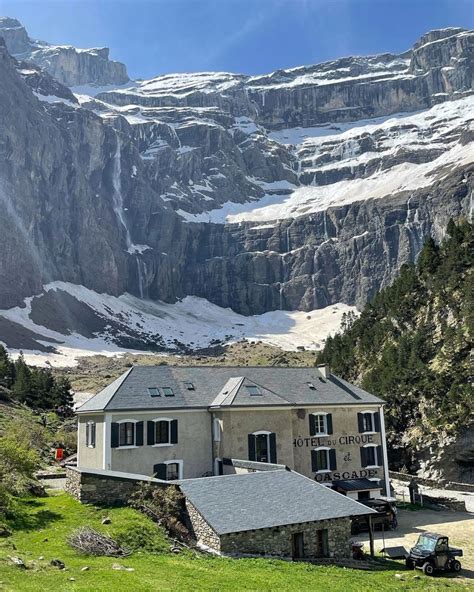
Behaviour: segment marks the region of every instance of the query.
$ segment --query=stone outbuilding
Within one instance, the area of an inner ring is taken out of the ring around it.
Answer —
[[[184,480],[178,483],[184,496],[190,524],[198,543],[218,553],[230,555],[258,555],[288,557],[295,559],[312,559],[321,557],[340,558],[350,558],[351,517],[365,515],[368,519],[376,512],[356,501],[289,469]]]

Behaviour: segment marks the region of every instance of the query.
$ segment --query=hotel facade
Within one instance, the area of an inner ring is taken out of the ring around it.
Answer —
[[[268,465],[282,465],[357,500],[389,494],[383,401],[359,388],[331,374],[327,366],[308,368],[258,367],[201,367],[135,366],[78,409],[78,469],[95,469],[151,476],[170,481],[264,469]]]

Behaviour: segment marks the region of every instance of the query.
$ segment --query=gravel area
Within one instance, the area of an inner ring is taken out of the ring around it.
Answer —
[[[385,532],[385,546],[389,547],[402,545],[408,550],[413,547],[420,533],[429,531],[449,536],[451,546],[463,548],[464,555],[461,559],[463,569],[459,578],[474,580],[474,514],[459,512],[424,510],[413,511],[405,510],[399,510],[398,519],[399,525],[396,530]],[[380,551],[384,546],[381,530],[375,530],[375,552]],[[369,540],[367,532],[352,538],[365,544],[364,551],[369,552]]]

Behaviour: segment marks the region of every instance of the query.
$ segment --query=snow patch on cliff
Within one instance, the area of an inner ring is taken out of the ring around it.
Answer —
[[[125,336],[132,334],[138,338],[143,337],[144,342],[160,338],[164,350],[178,352],[185,348],[195,350],[219,343],[229,343],[242,340],[258,340],[280,347],[285,350],[294,350],[301,346],[314,351],[321,348],[325,339],[339,329],[343,313],[356,312],[356,308],[340,303],[309,312],[295,311],[274,311],[247,317],[228,309],[222,308],[202,298],[189,296],[174,304],[143,300],[127,294],[117,297],[106,294],[99,294],[82,286],[58,281],[44,286],[44,292],[65,292],[94,311],[97,316],[108,321],[114,329],[92,338],[88,338],[76,332],[66,335],[49,329],[34,322],[31,317],[34,296],[25,300],[25,306],[0,311],[0,317],[19,324],[45,339],[37,338],[38,343],[54,347],[52,352],[24,350],[26,362],[37,365],[70,366],[75,365],[80,357],[96,355],[116,356],[129,351],[140,354],[140,350],[127,349],[119,345],[121,333]],[[19,350],[11,350],[13,355],[19,355]],[[48,340],[55,339],[59,344],[52,344]],[[141,353],[151,353],[142,349]]]

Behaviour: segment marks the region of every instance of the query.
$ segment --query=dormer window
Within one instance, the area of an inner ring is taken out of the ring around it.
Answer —
[[[160,396],[160,392],[158,388],[154,387],[149,387],[148,390],[149,395],[152,397],[158,397]]]
[[[246,387],[245,387],[247,391],[250,396],[260,396],[262,395],[261,391],[259,387],[255,385],[246,385]]]
[[[194,384],[190,382],[185,382],[184,384],[186,389],[189,390],[195,390]]]
[[[165,397],[169,397],[174,396],[174,393],[172,388],[170,387],[162,387],[162,390]]]

